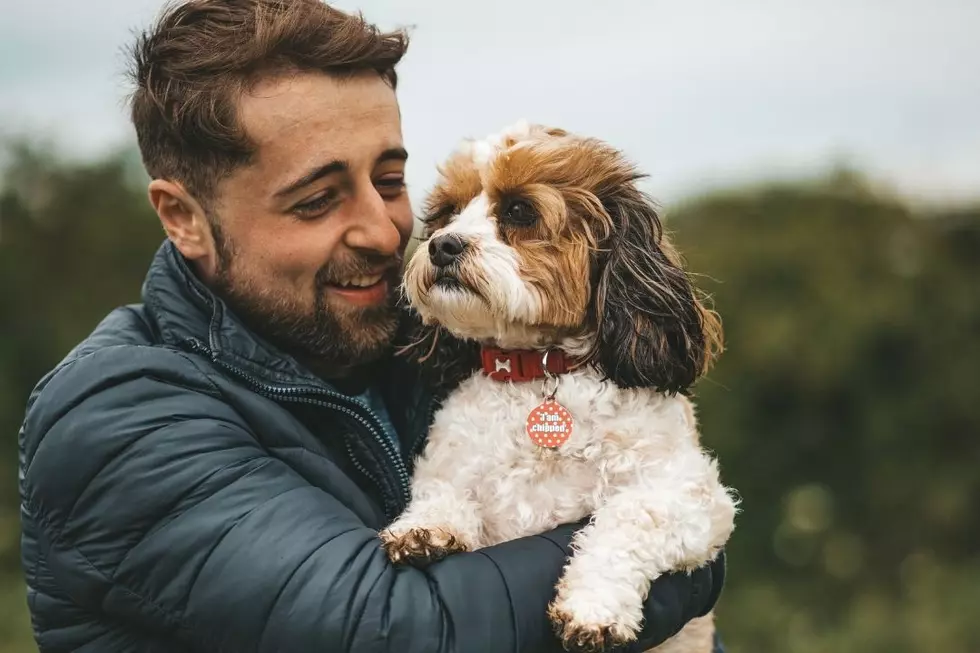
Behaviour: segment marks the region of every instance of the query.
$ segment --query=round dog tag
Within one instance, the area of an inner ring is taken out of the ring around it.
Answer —
[[[557,401],[552,398],[546,400],[530,412],[527,418],[526,429],[527,435],[536,445],[547,448],[557,448],[566,442],[572,433],[573,421],[567,409]]]

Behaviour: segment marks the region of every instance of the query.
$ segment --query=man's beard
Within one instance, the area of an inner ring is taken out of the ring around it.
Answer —
[[[233,265],[234,247],[214,228],[218,265],[214,280],[215,291],[247,326],[263,338],[309,367],[312,371],[326,378],[344,375],[357,368],[375,361],[388,351],[399,324],[398,294],[401,258],[365,254],[354,260],[328,262],[315,274],[312,307],[299,298],[282,296],[276,289],[264,288],[256,281],[236,276]],[[380,267],[385,269],[384,278],[388,286],[388,298],[375,306],[334,308],[327,303],[327,287],[343,280],[377,271]]]

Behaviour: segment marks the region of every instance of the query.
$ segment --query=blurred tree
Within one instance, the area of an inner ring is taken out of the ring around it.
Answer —
[[[783,653],[977,653],[980,649],[980,624],[971,614],[980,601],[980,402],[975,367],[980,358],[980,208],[919,215],[897,199],[872,191],[857,174],[841,172],[818,182],[774,185],[710,194],[676,206],[668,221],[680,247],[724,318],[728,348],[715,371],[697,389],[705,443],[719,453],[726,480],[740,491],[745,503],[730,550],[730,579],[718,613],[732,653],[775,651]],[[32,386],[115,306],[138,300],[141,281],[163,234],[146,200],[144,181],[130,152],[93,162],[69,163],[46,151],[17,144],[7,150],[0,178],[0,430],[7,434],[0,451],[0,653],[33,651],[19,566],[16,433]]]
[[[980,601],[980,410],[976,366],[980,358],[980,210],[916,216],[898,200],[876,194],[855,174],[839,173],[817,183],[784,185],[714,194],[676,207],[670,224],[692,270],[706,275],[701,285],[713,295],[726,327],[727,349],[715,371],[697,388],[705,441],[717,450],[727,479],[740,491],[745,504],[731,548],[731,582],[720,611],[733,651],[836,652],[862,651],[972,653],[980,649],[980,624],[963,616]]]

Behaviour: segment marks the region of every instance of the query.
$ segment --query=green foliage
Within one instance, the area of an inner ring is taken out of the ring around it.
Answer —
[[[739,490],[745,504],[730,551],[731,580],[719,611],[732,651],[907,653],[926,651],[968,653],[980,649],[980,624],[966,616],[980,600],[980,407],[975,366],[980,359],[980,301],[980,210],[917,216],[897,200],[872,194],[859,180],[847,175],[812,184],[785,185],[712,195],[676,208],[669,223],[691,268],[707,277],[700,279],[726,323],[727,350],[712,374],[697,388],[705,442],[718,452],[726,479]]]
[[[980,407],[974,366],[980,359],[980,296],[980,209],[918,215],[898,200],[871,191],[856,175],[841,174],[813,183],[788,184],[712,194],[673,208],[669,223],[678,244],[724,318],[728,348],[715,370],[697,389],[705,443],[719,454],[726,480],[740,490],[744,503],[729,553],[729,583],[717,612],[731,652],[859,653],[974,653],[980,649],[980,623],[970,617],[980,599]],[[0,653],[33,650],[19,566],[15,436],[32,386],[116,305],[137,300],[145,269],[162,236],[127,154],[88,163],[69,163],[31,148],[14,147],[0,178],[0,428],[6,435],[0,453]]]

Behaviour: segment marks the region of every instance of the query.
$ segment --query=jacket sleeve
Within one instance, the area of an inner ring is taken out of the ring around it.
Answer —
[[[193,651],[350,651],[360,653],[443,653],[558,652],[560,648],[547,623],[545,609],[566,558],[573,526],[476,552],[452,556],[425,570],[390,566],[380,547],[377,535],[333,496],[314,486],[259,445],[248,424],[223,401],[214,384],[186,358],[176,353],[128,348],[124,374],[107,354],[93,354],[57,373],[35,399],[25,422],[25,503],[42,528],[42,548],[58,581],[80,606],[135,628],[174,639]],[[673,633],[711,601],[708,590],[692,601],[692,587],[713,587],[710,569],[693,576],[666,577],[651,592],[650,637]]]

